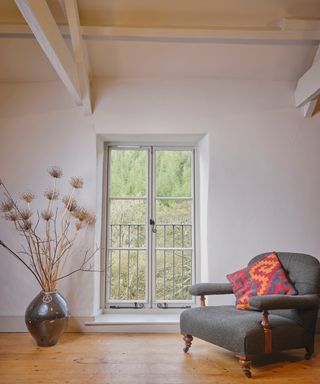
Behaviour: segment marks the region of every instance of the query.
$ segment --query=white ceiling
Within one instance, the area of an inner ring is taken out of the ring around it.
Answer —
[[[310,18],[320,17],[320,11],[319,0],[78,0],[81,23],[90,25],[99,24],[103,25],[154,26],[187,26],[191,27],[220,26],[265,26],[276,25],[277,21],[283,17]]]
[[[40,47],[38,43],[35,39],[20,39],[4,38],[0,40],[0,82],[30,82],[53,81],[58,81],[58,76]]]
[[[89,54],[93,77],[207,77],[294,81],[298,79],[311,64],[317,47],[304,44],[281,45],[261,44],[242,44],[163,42],[140,41],[104,40],[91,40],[86,42]],[[0,39],[0,82],[56,81],[58,77],[35,39]]]
[[[78,0],[81,25],[106,25],[129,26],[169,26],[180,27],[184,26],[197,27],[223,26],[227,27],[242,26],[253,26],[264,27],[275,26],[281,18],[320,18],[320,9],[319,0]],[[20,14],[13,0],[0,0],[0,23],[24,23],[24,20]],[[62,11],[59,0],[47,0],[50,7],[58,23],[66,24],[66,19]]]
[[[205,77],[296,81],[311,65],[316,49],[316,42],[266,42],[262,43],[228,42],[183,40],[183,41],[160,39],[118,39],[109,37],[104,39],[94,39],[86,40],[93,77]],[[249,27],[267,28],[277,26],[280,20],[285,17],[303,18],[320,17],[320,0],[160,0],[78,0],[81,25],[94,25],[154,27],[195,27],[199,28],[223,26],[224,28]],[[30,37],[0,36],[0,82],[40,81],[56,81],[58,77],[35,39]],[[0,24],[25,24],[13,0],[0,0]],[[59,0],[47,0],[58,24],[65,24],[66,20]]]
[[[194,43],[138,41],[103,41],[88,41],[89,55],[94,76],[101,77],[109,76],[116,77],[206,77],[275,80],[295,80],[300,77],[312,62],[316,47],[301,45],[273,45],[243,44]]]

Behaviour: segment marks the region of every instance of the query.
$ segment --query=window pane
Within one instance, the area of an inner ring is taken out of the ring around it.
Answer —
[[[192,262],[191,251],[173,250],[156,250],[156,300],[190,300],[191,298],[188,289],[191,284],[192,268]]]
[[[188,248],[192,247],[192,200],[156,200],[156,225],[157,223],[156,244],[157,247],[181,247]]]
[[[192,281],[192,242],[192,200],[184,200],[158,199],[156,202],[156,221],[157,225],[156,240],[156,300],[191,300],[188,289]]]
[[[135,197],[146,196],[146,185],[147,151],[143,150],[111,150],[111,157],[110,155],[111,166],[110,193],[112,197],[128,197],[126,196]]]
[[[110,250],[109,253],[108,274],[109,278],[109,299],[114,300],[145,300],[146,288],[146,252],[141,250]]]
[[[126,200],[118,199],[110,199],[111,210],[110,215],[111,223],[114,224],[120,223],[123,224],[130,224],[134,223],[139,224],[145,224],[146,218],[146,199],[133,200],[135,199],[124,199]]]
[[[162,199],[156,201],[156,218],[157,224],[192,224],[192,200],[176,200]]]
[[[192,151],[156,151],[156,197],[192,197],[191,177]]]
[[[110,247],[115,248],[122,247],[141,248],[145,248],[146,244],[146,232],[144,224],[110,224]]]
[[[192,248],[192,228],[191,224],[158,224],[156,227],[157,230],[156,235],[156,248],[170,248],[174,247],[179,248]]]
[[[147,305],[156,306],[155,301],[169,301],[192,300],[187,288],[192,284],[193,246],[193,150],[162,150],[121,148],[112,147],[109,153],[108,193],[107,262],[106,268],[107,280],[107,302],[145,301],[149,298]],[[149,223],[150,218],[155,218],[156,231],[153,235]]]
[[[147,208],[146,199],[137,200],[133,199],[112,199],[109,199],[109,225],[108,229],[109,247],[107,269],[108,267],[109,285],[109,300],[144,300],[146,295],[146,268],[147,262],[146,258],[147,254],[146,249],[147,245],[146,226],[146,222]]]

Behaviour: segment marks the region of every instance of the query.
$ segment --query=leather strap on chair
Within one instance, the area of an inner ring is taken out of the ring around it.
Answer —
[[[272,330],[270,325],[268,316],[269,314],[267,310],[264,310],[263,313],[263,319],[261,323],[262,326],[264,331],[265,345],[265,353],[271,353],[272,351]]]

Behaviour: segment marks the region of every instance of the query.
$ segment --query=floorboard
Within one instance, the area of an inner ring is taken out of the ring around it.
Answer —
[[[60,343],[54,347],[46,348],[37,347],[29,334],[9,334],[2,333],[0,337],[0,384],[122,384],[126,383],[135,384],[171,384],[248,383],[248,379],[243,376],[237,360],[232,353],[195,338],[188,354],[182,352],[183,343],[180,335],[172,334],[70,334],[65,334]],[[303,360],[304,350],[297,350],[285,353],[281,353],[255,361],[252,371],[254,380],[259,383],[293,383],[320,384],[320,352],[310,361]],[[317,350],[319,350],[320,337],[317,341]]]

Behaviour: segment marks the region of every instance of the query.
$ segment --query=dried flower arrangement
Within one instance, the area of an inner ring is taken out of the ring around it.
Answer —
[[[83,188],[84,183],[82,177],[74,177],[70,178],[71,193],[59,200],[60,195],[57,189],[57,182],[63,175],[62,169],[55,166],[48,168],[48,172],[53,180],[53,187],[45,191],[44,195],[47,200],[47,207],[40,212],[34,213],[31,206],[36,196],[30,192],[21,195],[24,206],[18,205],[0,178],[0,186],[4,195],[4,199],[0,205],[0,209],[5,219],[13,223],[14,227],[25,239],[26,246],[22,246],[22,252],[15,252],[0,239],[0,245],[8,251],[28,268],[35,278],[44,292],[52,292],[56,290],[58,281],[79,271],[94,271],[91,262],[96,251],[91,253],[87,250],[84,254],[78,267],[68,272],[64,272],[65,263],[70,257],[73,246],[77,238],[79,231],[95,223],[95,216],[82,207],[78,206],[75,196],[77,190]]]

